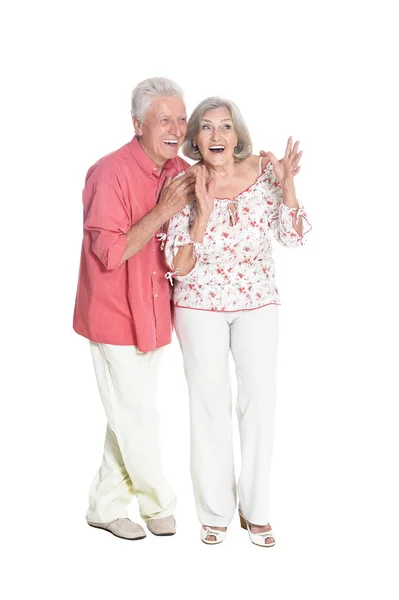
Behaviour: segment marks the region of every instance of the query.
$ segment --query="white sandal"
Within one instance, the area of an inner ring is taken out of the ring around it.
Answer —
[[[212,545],[220,543],[224,541],[227,535],[227,531],[221,531],[213,529],[207,525],[205,529],[201,525],[201,540],[206,544]],[[209,536],[213,536],[217,539],[213,540],[209,540],[205,539]]]
[[[271,529],[268,531],[260,533],[253,533],[250,528],[250,523],[239,513],[241,527],[248,530],[250,540],[253,544],[264,547],[272,547],[276,543],[274,539],[273,530]],[[265,543],[266,538],[273,538],[272,542]]]

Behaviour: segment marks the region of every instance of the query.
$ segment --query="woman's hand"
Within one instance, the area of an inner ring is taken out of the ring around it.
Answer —
[[[284,157],[279,162],[272,152],[266,152],[261,151],[261,156],[267,156],[272,164],[275,175],[284,190],[292,190],[294,187],[294,176],[298,174],[301,168],[299,162],[303,153],[302,151],[298,153],[299,141],[297,141],[292,148],[292,137],[289,137]]]
[[[200,166],[196,171],[195,193],[197,200],[197,208],[198,216],[201,220],[208,221],[209,218],[214,208],[214,199],[215,181],[211,178],[208,183],[206,183],[207,175],[207,171],[205,166]]]

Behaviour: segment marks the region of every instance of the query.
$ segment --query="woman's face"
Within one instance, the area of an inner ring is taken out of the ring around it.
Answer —
[[[205,112],[200,122],[200,127],[198,132],[193,141],[198,147],[204,162],[216,166],[222,165],[230,161],[234,153],[234,149],[238,142],[238,138],[233,126],[230,110],[226,107],[219,107],[221,108],[211,109]]]

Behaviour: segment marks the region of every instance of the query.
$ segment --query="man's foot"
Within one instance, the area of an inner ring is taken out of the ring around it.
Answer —
[[[96,528],[103,529],[111,533],[117,537],[130,540],[137,540],[145,538],[146,534],[144,530],[140,525],[133,522],[127,518],[119,518],[112,521],[102,523],[87,521],[90,526]]]
[[[153,518],[148,520],[146,524],[149,531],[155,535],[160,536],[170,536],[176,534],[176,522],[174,516],[168,516],[161,518]]]
[[[203,540],[204,542],[209,543],[218,543],[219,541],[223,541],[223,540],[225,536],[218,536],[218,534],[212,535],[212,533],[208,533],[204,538],[202,533]],[[216,531],[225,532],[227,531],[227,527],[216,527],[203,525],[202,528],[206,531]]]

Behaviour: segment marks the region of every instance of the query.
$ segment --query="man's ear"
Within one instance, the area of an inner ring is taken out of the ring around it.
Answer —
[[[135,133],[136,135],[141,136],[143,132],[142,129],[142,124],[137,118],[133,116],[132,121],[133,119],[133,124]]]

